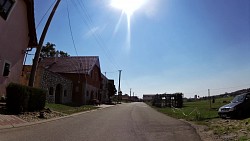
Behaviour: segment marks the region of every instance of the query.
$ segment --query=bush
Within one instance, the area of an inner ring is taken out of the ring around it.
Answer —
[[[30,87],[21,85],[20,84],[10,83],[6,89],[7,94],[6,97],[7,97],[6,102],[6,106],[8,111],[16,114],[27,111],[32,111],[41,110],[45,107],[46,95],[46,91],[41,89],[35,88]]]
[[[12,83],[10,83],[6,89],[6,94],[7,92],[6,98],[7,96],[6,102],[6,106],[8,111],[15,113],[19,113],[27,110],[28,106],[29,92],[27,90],[26,86],[22,86],[18,84]]]
[[[46,97],[46,91],[41,89],[35,88],[30,88],[30,93],[28,105],[28,110],[31,111],[41,110],[45,107]]]

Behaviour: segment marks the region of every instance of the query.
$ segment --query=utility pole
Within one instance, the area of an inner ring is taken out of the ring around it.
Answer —
[[[121,101],[121,96],[122,98],[121,94],[122,95],[120,88],[120,85],[121,73],[122,70],[118,70],[119,72],[119,79],[118,92],[118,101]]]
[[[134,95],[134,91],[133,93],[133,103],[135,99]]]
[[[118,94],[120,91],[120,85],[121,73],[122,70],[118,70],[119,72],[119,81],[118,90]]]
[[[131,101],[131,87],[130,89],[130,103]]]
[[[210,107],[211,110],[211,100],[210,93],[210,89],[208,89],[208,95]]]
[[[29,81],[29,86],[33,87],[34,85],[35,77],[37,69],[39,59],[40,55],[40,54],[44,40],[50,24],[56,10],[61,0],[57,0],[57,1],[54,7],[53,8],[51,13],[46,23],[41,36],[39,42],[39,43],[36,50],[35,56],[34,58],[32,67]]]

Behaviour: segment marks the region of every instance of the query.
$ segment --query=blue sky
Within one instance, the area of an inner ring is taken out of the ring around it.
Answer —
[[[130,21],[130,42],[128,42],[128,32],[127,17],[121,10],[111,6],[111,0],[69,0],[68,4],[71,26],[77,52],[76,55],[70,32],[66,0],[62,0],[54,17],[46,37],[45,42],[51,42],[56,44],[56,48],[67,52],[72,56],[100,56],[101,72],[106,72],[108,78],[115,79],[116,86],[118,86],[118,70],[122,70],[121,90],[125,93],[129,93],[130,87],[137,96],[142,97],[142,94],[147,94],[183,92],[185,97],[192,97],[196,94],[202,96],[207,95],[207,90],[211,88],[211,95],[214,95],[250,87],[250,0],[145,0],[145,3],[132,14]],[[35,1],[35,13],[36,23],[37,25],[54,0],[45,0],[41,1]],[[40,37],[42,29],[48,16],[48,13],[37,28],[38,37]]]

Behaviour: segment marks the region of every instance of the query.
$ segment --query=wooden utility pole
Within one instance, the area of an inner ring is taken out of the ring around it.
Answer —
[[[40,55],[40,54],[44,40],[50,24],[56,10],[61,0],[57,0],[57,1],[49,17],[43,30],[42,34],[40,38],[39,43],[36,50],[35,56],[33,60],[33,63],[30,76],[29,82],[29,86],[33,87],[34,85],[35,77],[37,69],[39,59]]]
[[[121,72],[123,70],[118,70],[119,72],[119,78],[118,91],[118,101],[121,102],[122,97],[121,88],[120,90],[120,86]]]
[[[118,92],[120,92],[120,85],[121,73],[122,70],[119,70],[119,83],[118,88]]]
[[[130,89],[130,103],[131,101],[131,87]]]
[[[210,107],[211,110],[211,100],[210,93],[210,89],[208,89],[208,95]]]

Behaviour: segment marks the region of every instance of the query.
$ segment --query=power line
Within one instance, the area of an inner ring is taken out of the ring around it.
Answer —
[[[57,1],[55,0],[50,6],[49,8],[45,13],[41,19],[36,27],[36,30],[38,28],[45,17],[48,13],[49,11],[55,3]]]
[[[73,45],[74,48],[77,56],[78,56],[78,53],[76,47],[74,38],[72,30],[70,16],[69,11],[68,0],[66,0],[67,6],[67,11],[68,23],[70,31],[70,33]],[[80,71],[71,60],[70,58],[69,60],[73,65],[73,67],[74,65],[78,73],[78,77],[79,77],[78,79],[80,80],[80,75],[81,72]],[[80,66],[79,67],[81,70],[81,65],[82,63],[83,65],[82,59],[80,59],[81,64],[80,64],[76,64]],[[85,64],[87,65],[87,63]],[[87,68],[87,66],[85,67]],[[85,71],[84,73],[86,73]]]
[[[83,20],[83,21],[87,26],[90,30],[90,31],[92,34],[95,40],[99,46],[104,52],[106,56],[110,61],[110,62],[117,70],[119,67],[115,61],[115,60],[109,52],[110,52],[108,48],[106,48],[107,50],[104,49],[106,46],[100,34],[93,31],[91,27],[93,27],[90,25],[93,25],[93,22],[87,11],[87,9],[85,5],[82,1],[77,0],[78,4],[79,2],[80,10],[77,4],[73,1],[72,2],[75,6],[76,8],[79,12],[82,17],[81,19]],[[82,13],[83,11],[83,15],[81,15]],[[83,16],[84,15],[86,16]]]
[[[66,1],[67,3],[67,10],[68,22],[70,31],[71,37],[75,51],[77,56],[78,56],[78,55],[75,43],[72,31],[71,23],[70,18],[68,4],[68,0]]]

